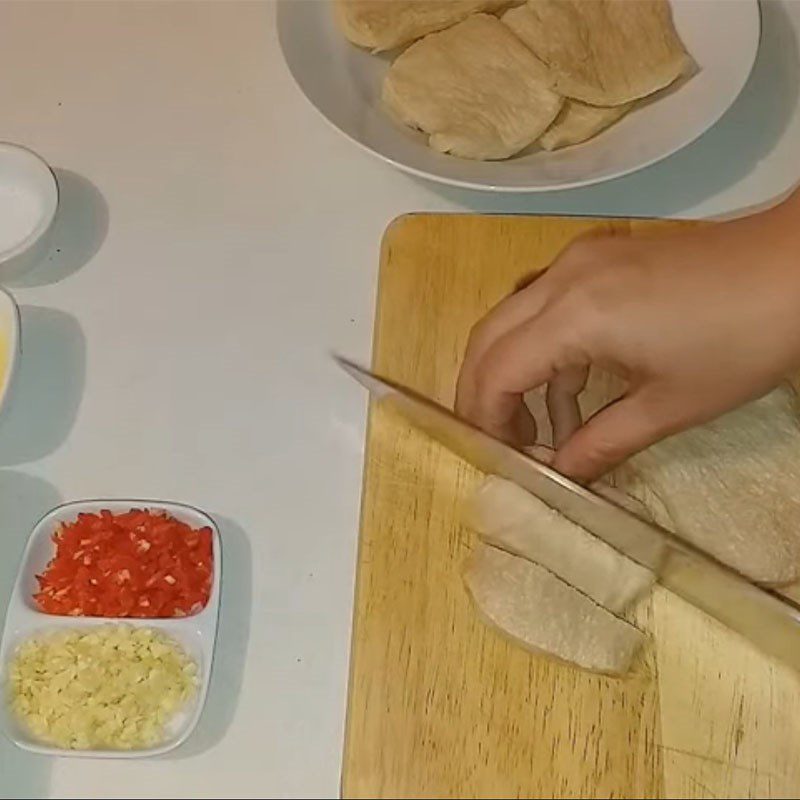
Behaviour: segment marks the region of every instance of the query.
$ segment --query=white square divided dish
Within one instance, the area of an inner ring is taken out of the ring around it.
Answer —
[[[172,750],[184,742],[196,727],[204,706],[209,685],[217,631],[222,567],[221,541],[217,526],[209,515],[189,505],[164,501],[119,499],[69,502],[53,509],[36,524],[26,545],[8,607],[0,648],[0,722],[7,736],[21,748],[41,754],[65,756],[126,759],[156,756]],[[100,750],[65,749],[41,742],[22,726],[9,707],[8,690],[9,667],[18,645],[32,637],[65,630],[86,629],[119,624],[159,631],[174,639],[197,665],[199,684],[188,704],[170,722],[165,741],[155,747],[131,750],[106,749]],[[118,515],[132,509],[145,509],[164,512],[195,529],[209,526],[212,532],[212,585],[207,605],[195,615],[172,618],[142,618],[57,616],[38,611],[32,596],[39,590],[35,575],[41,574],[56,553],[51,536],[61,524],[75,521],[79,513],[99,513],[102,509]]]

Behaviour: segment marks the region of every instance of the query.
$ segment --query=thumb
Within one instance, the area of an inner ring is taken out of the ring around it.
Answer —
[[[653,411],[654,407],[642,390],[615,401],[598,412],[573,434],[557,451],[553,464],[556,470],[582,483],[594,481],[629,457],[657,441],[669,432],[668,426]]]

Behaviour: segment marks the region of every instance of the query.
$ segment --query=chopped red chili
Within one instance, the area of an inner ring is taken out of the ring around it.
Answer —
[[[41,590],[33,596],[40,610],[48,614],[80,616],[162,618],[187,616],[201,611],[208,601],[212,582],[212,531],[208,526],[197,530],[164,513],[145,509],[134,509],[118,515],[103,509],[99,514],[81,513],[75,522],[63,524],[53,535],[56,552],[43,574],[36,576]]]

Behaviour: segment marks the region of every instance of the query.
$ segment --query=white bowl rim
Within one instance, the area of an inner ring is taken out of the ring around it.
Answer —
[[[357,146],[362,151],[407,174],[435,183],[474,191],[507,194],[538,194],[565,191],[593,186],[625,177],[645,169],[665,160],[694,143],[714,127],[736,102],[741,95],[751,76],[762,44],[763,28],[760,0],[754,0],[756,31],[756,43],[740,86],[732,95],[729,104],[676,146],[633,165],[606,174],[589,178],[572,180],[549,185],[514,185],[476,181],[444,175],[408,164],[383,152],[377,147],[358,138],[329,117],[310,97],[287,56],[282,34],[281,15],[292,0],[277,0],[275,12],[278,30],[278,41],[284,66],[290,75],[294,84],[306,101],[329,127]]]
[[[0,140],[0,153],[7,152],[15,154],[23,158],[43,175],[46,173],[49,178],[47,182],[50,187],[45,198],[47,206],[35,228],[23,239],[11,248],[0,251],[0,264],[9,261],[32,247],[44,234],[53,222],[60,200],[60,192],[58,182],[54,172],[50,166],[39,154],[27,147],[16,143]]]

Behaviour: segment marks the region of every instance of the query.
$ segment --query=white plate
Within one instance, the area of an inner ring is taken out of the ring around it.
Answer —
[[[222,559],[219,532],[213,520],[203,512],[183,504],[146,500],[93,500],[67,503],[52,510],[38,522],[31,534],[24,552],[8,608],[0,650],[0,721],[8,737],[23,749],[42,754],[65,756],[126,759],[156,756],[174,749],[185,741],[197,725],[206,699],[211,672],[218,620]],[[6,694],[9,664],[18,645],[34,635],[69,629],[88,628],[120,624],[161,631],[176,640],[197,664],[200,683],[192,700],[172,721],[168,730],[169,738],[157,747],[135,750],[72,750],[55,747],[40,742],[21,726],[10,711]],[[32,596],[39,588],[34,576],[42,572],[54,554],[54,546],[50,538],[60,523],[74,521],[80,512],[97,513],[105,508],[114,513],[122,513],[133,508],[162,510],[194,528],[210,527],[212,531],[213,583],[208,603],[199,614],[182,618],[156,619],[65,617],[44,614],[36,609]]]
[[[348,43],[335,26],[329,0],[279,0],[277,10],[278,35],[285,60],[301,91],[333,126],[364,149],[409,173],[451,185],[482,190],[509,192],[549,191],[588,185],[631,173],[668,156],[692,142],[714,124],[732,104],[745,84],[755,62],[760,34],[760,18],[757,0],[672,0],[674,22],[686,46],[699,65],[701,71],[688,82],[640,108],[590,142],[554,153],[540,151],[501,162],[475,162],[437,153],[425,146],[425,137],[391,120],[380,105],[381,82],[390,62],[389,56],[374,56]]]

